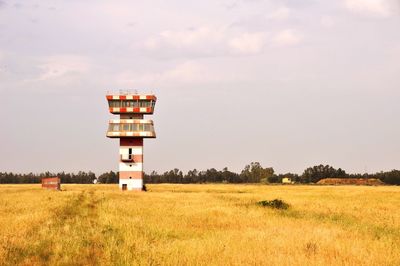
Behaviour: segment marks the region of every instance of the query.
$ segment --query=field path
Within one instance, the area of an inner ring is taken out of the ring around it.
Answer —
[[[69,194],[63,204],[51,210],[49,218],[32,225],[28,231],[24,234],[22,241],[16,241],[9,243],[5,248],[5,259],[0,265],[14,265],[18,264],[23,265],[69,265],[71,261],[74,261],[74,265],[98,265],[102,255],[102,230],[99,230],[98,219],[98,207],[104,199],[97,196],[94,190],[84,190],[80,192]]]

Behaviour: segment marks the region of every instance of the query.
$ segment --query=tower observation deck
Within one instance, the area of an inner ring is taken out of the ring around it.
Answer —
[[[119,187],[123,190],[142,190],[143,186],[143,142],[144,138],[156,138],[152,120],[144,119],[144,115],[149,115],[153,114],[155,105],[157,99],[155,95],[147,94],[117,93],[119,94],[108,93],[106,96],[111,114],[119,115],[119,119],[110,119],[107,133],[107,137],[112,138],[119,138],[120,143],[119,152]]]

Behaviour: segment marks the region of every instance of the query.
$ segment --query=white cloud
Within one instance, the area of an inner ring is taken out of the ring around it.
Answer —
[[[320,21],[322,26],[328,28],[333,27],[335,25],[335,21],[332,17],[328,16],[323,16]]]
[[[147,40],[142,44],[146,50],[151,51],[151,56],[158,56],[165,57],[180,58],[184,57],[189,58],[207,56],[239,56],[254,55],[262,53],[265,47],[269,45],[282,46],[289,46],[299,44],[303,39],[302,35],[291,29],[286,29],[281,31],[274,35],[268,32],[250,32],[229,28],[220,29],[209,27],[201,27],[199,28],[181,31],[174,31],[170,30],[162,32],[156,36]]]
[[[351,11],[361,14],[382,17],[386,17],[390,16],[398,3],[397,0],[344,0],[344,3],[345,7]]]
[[[123,87],[156,87],[161,86],[165,88],[178,86],[184,84],[201,84],[221,82],[234,82],[248,79],[244,73],[239,74],[231,69],[231,71],[227,70],[228,67],[221,68],[221,66],[216,64],[210,64],[193,61],[186,61],[157,72],[148,72],[140,73],[129,70],[121,73],[116,76],[116,85]]]
[[[216,43],[220,42],[223,37],[223,31],[213,28],[204,26],[197,28],[192,28],[178,31],[168,30],[163,31],[156,37],[151,38],[144,42],[144,46],[149,49],[155,49],[160,48],[164,46],[168,46],[178,48],[187,48],[194,47],[211,43]]]
[[[3,59],[4,56],[2,51],[0,49],[0,70],[1,72],[1,67]]]
[[[181,31],[177,31],[167,30],[162,32],[156,36],[145,41],[143,45],[145,49],[150,50],[154,56],[155,52],[162,54],[175,53],[175,55],[185,55],[189,56],[198,55],[204,56],[237,55],[251,55],[261,52],[266,40],[265,39],[266,34],[262,32],[241,32],[234,29],[227,28],[209,27],[204,26],[197,28],[189,29]]]
[[[232,53],[237,54],[244,54],[242,55],[251,54],[256,54],[261,52],[265,44],[266,40],[266,34],[261,32],[259,33],[244,33],[238,36],[231,39],[228,43]]]
[[[287,46],[299,44],[302,41],[303,37],[298,33],[291,29],[287,29],[280,32],[273,37],[273,42],[275,45],[282,46]]]
[[[170,84],[198,82],[203,82],[209,80],[210,76],[207,69],[201,64],[190,61],[179,64],[171,69],[168,69],[157,73],[153,72],[149,73],[144,73],[140,74],[136,72],[128,71],[122,73],[117,76],[117,83],[123,86],[128,86],[133,83],[136,86],[146,86],[161,83],[165,85]]]
[[[45,80],[54,79],[70,74],[83,73],[89,71],[89,65],[88,60],[84,57],[72,55],[59,55],[57,56],[52,56],[45,58],[39,66],[39,68],[43,71],[37,80]]]
[[[277,20],[284,20],[289,18],[291,12],[289,8],[285,7],[281,7],[279,8],[273,12],[268,16],[266,16],[270,19]]]
[[[6,72],[6,69],[3,62],[3,56],[4,58],[2,51],[0,51],[0,74]]]

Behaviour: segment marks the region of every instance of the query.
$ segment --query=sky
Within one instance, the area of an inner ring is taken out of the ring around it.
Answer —
[[[108,91],[117,92],[121,89],[131,89],[143,93],[155,93],[158,98],[154,115],[146,118],[154,120],[157,139],[145,139],[144,166],[146,173],[154,170],[161,172],[175,168],[185,171],[192,169],[223,168],[238,172],[251,162],[258,161],[265,167],[273,167],[277,173],[302,173],[305,168],[319,164],[328,164],[351,173],[377,172],[400,168],[400,0],[228,0],[178,1],[26,0],[22,1],[0,0],[0,118],[2,122],[0,133],[0,170],[22,173],[47,171],[60,172],[92,171],[98,173],[118,169],[118,140],[105,138],[109,119],[114,118],[109,112],[105,96]]]

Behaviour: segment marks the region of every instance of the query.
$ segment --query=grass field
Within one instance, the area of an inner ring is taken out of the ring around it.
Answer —
[[[0,265],[166,265],[400,265],[400,187],[313,186],[220,185],[149,185],[149,193],[120,192],[116,185],[62,185],[62,192],[41,190],[40,185],[0,185]],[[277,210],[259,206],[255,202],[280,198],[292,206],[287,210]]]

